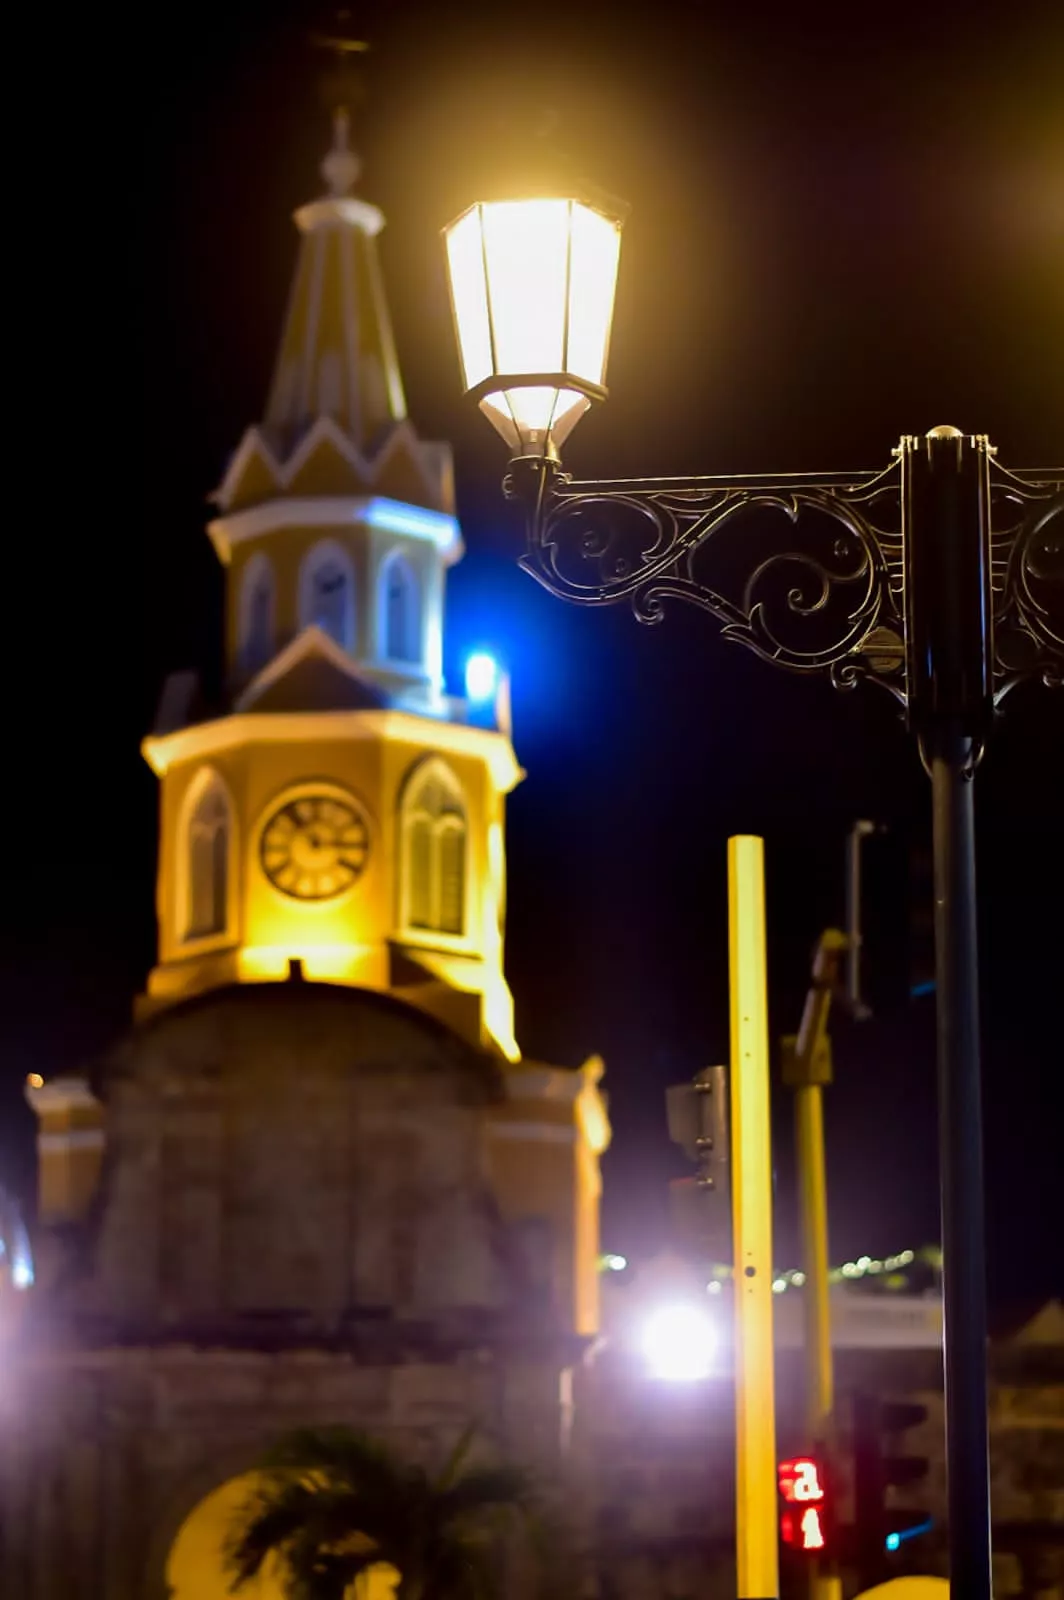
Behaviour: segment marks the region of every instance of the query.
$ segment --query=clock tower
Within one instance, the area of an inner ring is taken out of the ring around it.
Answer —
[[[264,418],[245,432],[217,491],[209,533],[226,578],[225,695],[209,705],[191,673],[169,679],[144,754],[159,779],[158,956],[132,1024],[83,1073],[30,1079],[25,1094],[38,1119],[39,1191],[32,1265],[27,1247],[15,1296],[1,1282],[0,1593],[54,1600],[223,1600],[232,1592],[224,1556],[234,1514],[256,1487],[264,1451],[294,1426],[352,1427],[401,1451],[447,1459],[459,1432],[484,1418],[503,1458],[528,1461],[538,1482],[562,1482],[574,1416],[575,1370],[598,1331],[600,1157],[611,1137],[598,1057],[569,1068],[520,1057],[503,965],[504,803],[518,779],[504,699],[472,707],[446,693],[441,666],[445,574],[461,554],[447,447],[422,441],[408,420],[376,255],[382,214],[353,193],[358,171],[341,111],[323,168],[327,193],[296,212],[300,252]],[[17,1225],[0,1215],[0,1246],[20,1241]],[[280,1600],[280,1582],[265,1578],[260,1594]]]
[[[297,211],[298,259],[264,419],[246,431],[213,498],[217,513],[208,530],[226,578],[226,700],[204,707],[193,675],[177,673],[167,682],[144,754],[162,783],[158,887],[159,957],[139,1006],[142,1018],[211,989],[294,978],[384,991],[433,1015],[471,1043],[516,1061],[512,1000],[503,973],[504,801],[521,776],[510,741],[503,696],[487,717],[446,693],[441,670],[445,573],[461,554],[448,446],[421,440],[408,417],[376,250],[383,214],[353,192],[360,171],[341,109],[322,169],[327,193]]]

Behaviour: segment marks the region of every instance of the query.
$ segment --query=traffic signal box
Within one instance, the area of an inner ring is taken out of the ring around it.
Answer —
[[[780,1535],[783,1548],[797,1556],[828,1557],[834,1553],[834,1521],[832,1501],[823,1461],[811,1455],[786,1458],[778,1463],[778,1484],[781,1502]]]
[[[926,1455],[905,1453],[903,1434],[927,1420],[928,1408],[919,1403],[885,1401],[867,1394],[854,1397],[853,1427],[854,1543],[863,1587],[869,1587],[888,1577],[897,1569],[892,1557],[911,1540],[929,1531],[933,1520],[927,1510],[894,1507],[889,1491],[894,1487],[909,1489],[926,1478],[929,1466]]]
[[[666,1089],[668,1132],[672,1141],[679,1145],[697,1170],[695,1176],[670,1181],[670,1209],[673,1232],[679,1244],[698,1255],[716,1261],[730,1261],[732,1253],[727,1078],[724,1066],[703,1069],[689,1082]]]

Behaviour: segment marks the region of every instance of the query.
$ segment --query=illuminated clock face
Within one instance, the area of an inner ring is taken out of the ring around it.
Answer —
[[[272,884],[284,894],[300,900],[325,900],[340,894],[358,880],[365,868],[369,852],[369,830],[364,816],[354,801],[326,793],[309,793],[284,803],[269,819],[261,836],[260,855],[263,870]]]

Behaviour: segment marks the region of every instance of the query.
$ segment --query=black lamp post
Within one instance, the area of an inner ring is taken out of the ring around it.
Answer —
[[[945,427],[901,439],[886,466],[875,472],[577,481],[561,470],[557,447],[591,403],[603,397],[622,218],[598,202],[549,197],[475,205],[445,231],[454,313],[466,386],[514,451],[503,489],[524,508],[527,527],[526,570],[558,597],[594,606],[628,599],[641,622],[659,622],[669,599],[693,601],[764,659],[798,672],[824,672],[840,690],[871,682],[889,691],[903,709],[933,786],[940,1182],[944,1263],[944,1345],[951,1587],[960,1600],[989,1600],[991,1592],[982,1146],[972,780],[996,712],[1015,683],[1035,676],[1058,688],[1064,679],[1064,468],[1012,472],[999,464],[989,439]]]

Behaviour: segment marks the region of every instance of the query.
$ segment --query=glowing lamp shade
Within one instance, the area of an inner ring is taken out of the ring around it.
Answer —
[[[682,1303],[663,1307],[651,1314],[644,1329],[643,1348],[651,1374],[660,1379],[675,1382],[697,1381],[708,1377],[712,1371],[716,1340],[714,1323],[709,1313],[697,1305]]]
[[[465,387],[517,455],[551,455],[594,400],[605,398],[605,377],[620,245],[620,221],[575,199],[538,198],[475,204],[444,231],[454,316]]]

